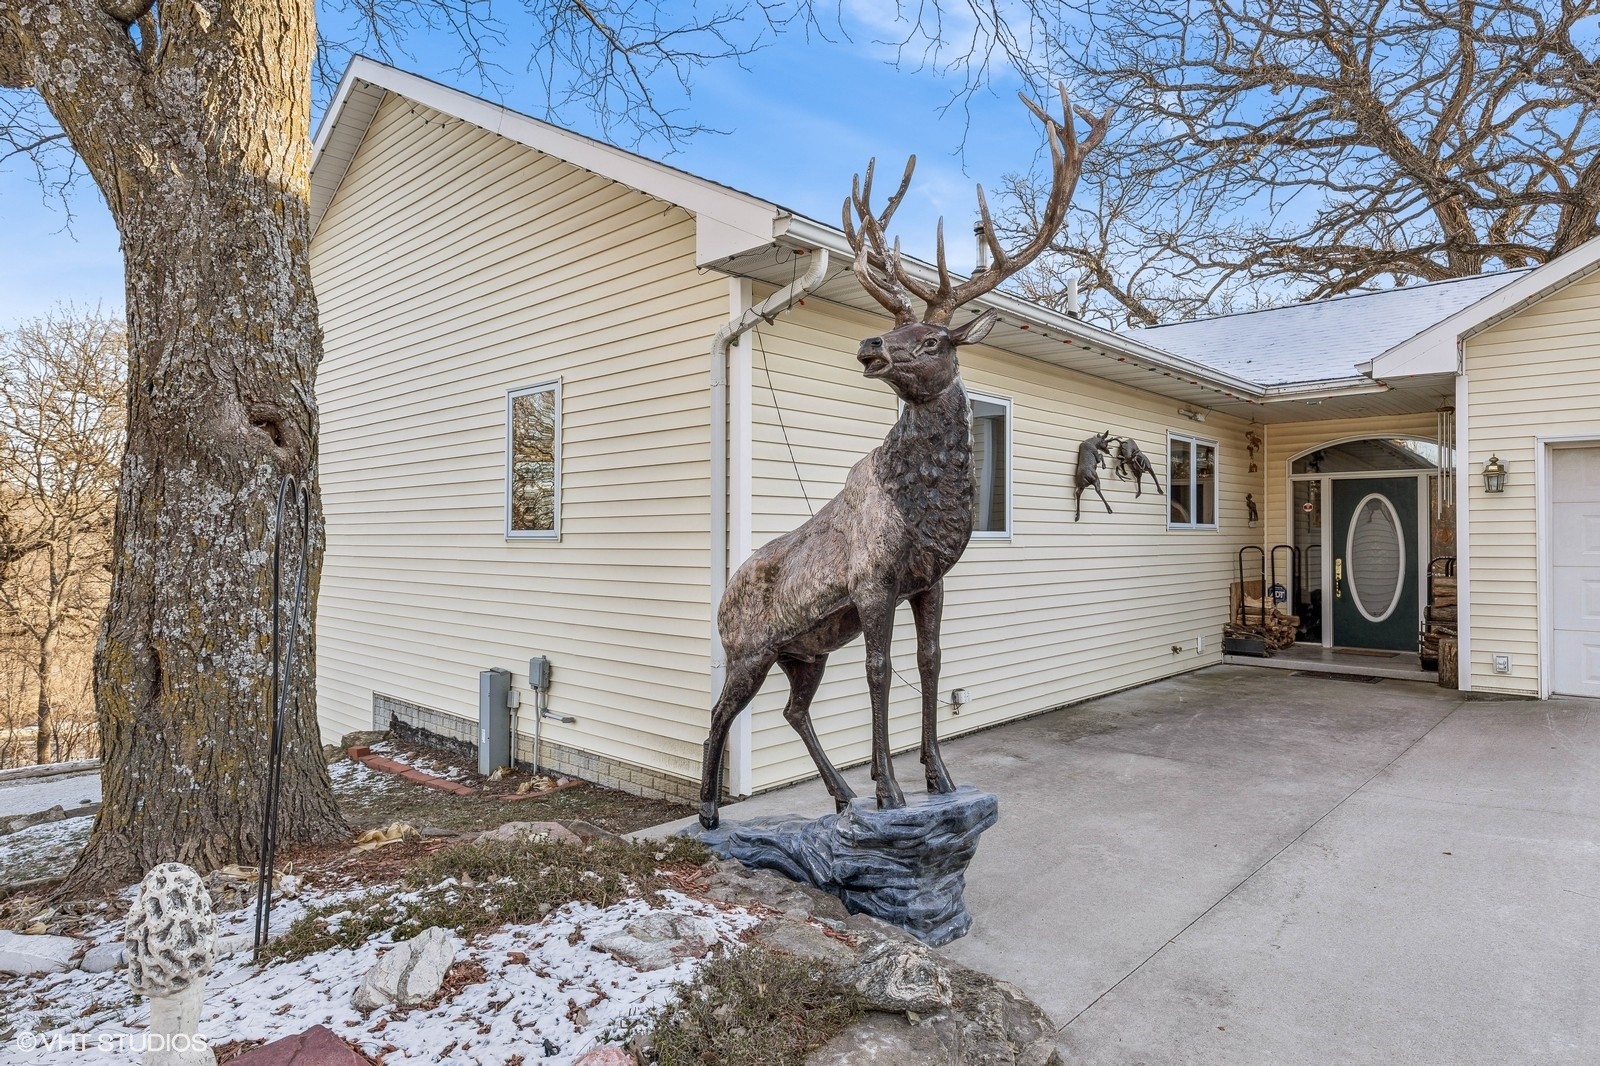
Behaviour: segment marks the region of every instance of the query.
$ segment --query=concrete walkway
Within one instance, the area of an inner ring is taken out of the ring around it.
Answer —
[[[1474,702],[1414,681],[1363,684],[1224,665],[950,742],[944,752],[955,778],[999,794],[1001,822],[986,834],[968,877],[974,931],[943,950],[958,960],[1019,984],[1060,1023],[1062,1052],[1072,1064],[1226,1064],[1600,1064],[1600,702]],[[728,818],[832,810],[819,783],[812,782],[729,806]],[[912,755],[896,762],[902,785],[921,784]],[[859,792],[871,795],[864,767],[847,774]]]

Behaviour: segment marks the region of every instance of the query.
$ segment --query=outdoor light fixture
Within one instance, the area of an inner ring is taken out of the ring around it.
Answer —
[[[1179,414],[1189,419],[1198,423],[1206,422],[1209,412],[1203,409],[1199,410],[1191,408],[1184,408],[1179,410]]]
[[[1505,488],[1507,472],[1505,467],[1496,455],[1492,455],[1483,470],[1484,484],[1486,493],[1502,493]]]

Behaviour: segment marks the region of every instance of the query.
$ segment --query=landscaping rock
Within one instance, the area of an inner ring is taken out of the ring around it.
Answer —
[[[853,915],[844,923],[779,915],[766,918],[749,934],[752,942],[810,960],[836,986],[858,990],[871,1010],[866,1017],[806,1059],[809,1066],[1060,1066],[1054,1022],[1014,986],[947,960],[901,930],[866,915]],[[744,906],[782,904],[804,910],[795,894],[774,892],[774,878],[770,873],[745,871],[724,860],[708,866],[708,879],[729,902]],[[814,922],[839,926],[856,942],[854,947],[824,933]]]
[[[126,965],[126,946],[118,941],[99,945],[90,949],[79,962],[78,969],[88,973],[101,973],[120,968]]]
[[[369,747],[387,738],[388,732],[380,730],[364,730],[351,732],[342,736],[337,746],[343,751],[356,746]]]
[[[279,1039],[252,1050],[232,1060],[232,1066],[365,1066],[373,1061],[357,1051],[325,1026],[317,1025],[303,1033]]]
[[[855,968],[845,975],[845,980],[860,992],[871,1009],[890,1012],[932,1013],[950,1005],[952,1001],[952,987],[947,963],[922,946],[902,943],[883,942],[873,946],[863,955]]]
[[[718,942],[715,927],[704,919],[690,915],[659,912],[630,923],[622,932],[596,941],[596,946],[641,971],[662,969],[686,958],[701,958]]]
[[[37,825],[64,820],[70,816],[66,811],[63,806],[58,804],[45,811],[15,816],[7,820],[4,827],[7,833],[16,832]]]
[[[913,1063],[923,1066],[964,1066],[945,1045],[937,1031],[930,1027],[911,1023],[902,1015],[874,1013],[838,1035],[806,1059],[806,1066],[906,1066]]]
[[[833,969],[852,967],[857,963],[856,951],[852,946],[827,935],[818,927],[807,922],[784,918],[767,921],[757,927],[751,938],[752,943]]]
[[[581,820],[573,820],[565,824],[569,830],[579,836],[584,843],[589,843],[597,839],[621,839],[618,835],[587,821]]]
[[[24,976],[61,972],[70,968],[81,942],[71,937],[43,934],[20,934],[0,929],[0,973]]]
[[[824,889],[839,897],[850,912],[865,912],[908,930],[925,943],[938,947],[966,934],[973,921],[963,902],[965,871],[976,851],[981,833],[998,820],[998,798],[968,785],[951,793],[913,797],[904,808],[878,809],[873,798],[854,799],[843,813],[811,820],[794,816],[751,820],[696,834],[713,853],[754,867],[774,870],[796,881]]]
[[[479,833],[474,841],[479,843],[490,841],[513,841],[520,837],[544,838],[554,841],[582,846],[583,841],[580,836],[559,823],[551,821],[531,822],[527,821],[506,822],[499,827]]]
[[[353,998],[353,1004],[359,1010],[368,1011],[390,1004],[404,1008],[413,1007],[427,1000],[439,990],[456,954],[454,938],[443,928],[429,927],[411,939],[395,945],[367,972]]]
[[[800,883],[767,870],[752,869],[735,859],[723,859],[712,864],[706,894],[708,898],[724,902],[756,903],[796,919],[817,918],[836,923],[845,923],[852,917],[838,897],[809,885]]]
[[[591,1048],[573,1060],[572,1066],[635,1066],[635,1058],[622,1048],[611,1046]]]

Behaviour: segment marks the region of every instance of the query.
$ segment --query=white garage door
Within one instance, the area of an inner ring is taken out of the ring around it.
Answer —
[[[1554,598],[1551,692],[1600,698],[1600,447],[1552,449],[1553,586]]]

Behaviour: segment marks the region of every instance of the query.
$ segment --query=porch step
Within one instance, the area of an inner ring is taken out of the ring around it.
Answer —
[[[1422,670],[1403,661],[1398,663],[1379,658],[1360,657],[1359,661],[1340,661],[1307,656],[1303,657],[1290,654],[1281,654],[1268,658],[1246,656],[1224,655],[1221,660],[1226,664],[1292,671],[1300,670],[1329,673],[1373,676],[1438,684],[1438,671]]]

